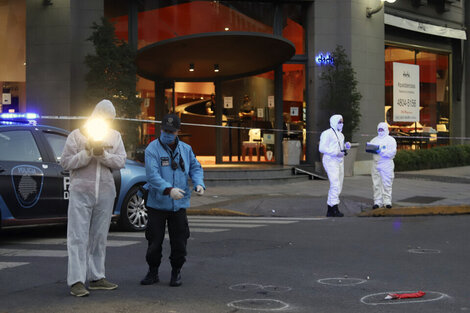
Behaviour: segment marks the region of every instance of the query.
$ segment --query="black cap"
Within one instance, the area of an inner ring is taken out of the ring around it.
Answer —
[[[168,114],[163,117],[161,127],[163,130],[168,131],[174,132],[180,129],[181,123],[180,118],[175,114]]]

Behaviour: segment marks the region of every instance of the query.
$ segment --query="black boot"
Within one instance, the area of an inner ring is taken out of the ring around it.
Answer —
[[[335,215],[334,209],[333,207],[328,205],[328,208],[326,216],[329,217],[334,217]]]
[[[148,272],[145,277],[140,281],[141,285],[150,285],[159,282],[158,269],[157,267],[150,267]]]
[[[342,217],[345,215],[339,211],[338,205],[334,205],[333,208],[334,212],[334,216],[337,217]]]
[[[181,276],[181,272],[180,274],[181,269],[173,268],[171,273],[171,277],[169,285],[173,287],[177,287],[181,285],[182,283]]]

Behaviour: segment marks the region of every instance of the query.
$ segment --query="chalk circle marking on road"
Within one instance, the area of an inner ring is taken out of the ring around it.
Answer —
[[[236,291],[243,291],[241,292],[250,291],[254,291],[260,289],[262,289],[263,286],[259,284],[247,283],[239,283],[241,284],[236,284],[229,287],[229,289]]]
[[[431,291],[425,291],[426,295],[420,298],[399,299],[391,300],[385,300],[385,298],[388,294],[395,293],[412,293],[417,291],[390,291],[388,292],[384,292],[372,294],[363,297],[359,300],[364,304],[369,305],[383,305],[404,304],[423,303],[428,302],[437,301],[441,300],[445,298],[449,298],[449,296],[443,293]]]
[[[410,249],[406,250],[410,253],[421,254],[437,254],[441,253],[441,251],[436,249],[427,249],[418,248],[414,249]]]
[[[229,289],[230,289],[234,291],[242,291],[240,292],[252,291],[263,290],[269,292],[287,292],[292,290],[292,288],[290,287],[285,286],[265,285],[249,283],[239,283],[241,284],[236,284],[229,287]]]
[[[272,299],[243,299],[239,300],[233,301],[227,304],[227,306],[242,310],[270,311],[279,311],[287,309],[290,305],[280,300]]]
[[[321,279],[317,280],[318,283],[327,285],[336,286],[353,286],[365,283],[368,280],[357,278],[323,278],[325,279]]]

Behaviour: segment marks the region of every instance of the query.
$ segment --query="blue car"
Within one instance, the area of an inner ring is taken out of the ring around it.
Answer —
[[[24,122],[27,114],[14,115],[10,114],[1,114],[0,120],[0,227],[54,223],[65,223],[67,216],[69,191],[68,190],[70,182],[69,173],[60,166],[59,161],[69,132],[63,129],[31,123],[19,123],[17,117]],[[138,162],[127,160],[125,168],[113,171],[117,193],[113,214],[113,221],[117,222],[123,229],[131,231],[141,231],[146,229],[148,219],[143,197],[142,188],[146,181],[145,166]]]

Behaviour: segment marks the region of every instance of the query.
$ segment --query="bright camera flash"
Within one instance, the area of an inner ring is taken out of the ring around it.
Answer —
[[[107,133],[108,129],[108,125],[105,120],[96,118],[94,119],[89,119],[85,125],[85,128],[87,132],[87,135],[93,139],[95,141],[102,141],[105,137]]]

